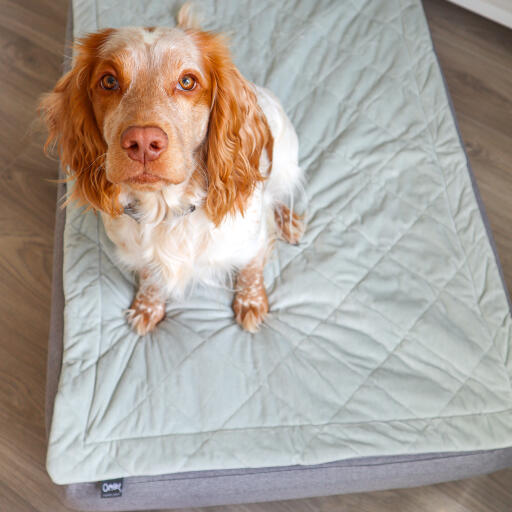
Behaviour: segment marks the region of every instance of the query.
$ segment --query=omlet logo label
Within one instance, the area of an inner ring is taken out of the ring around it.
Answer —
[[[102,491],[106,493],[106,492],[115,491],[121,491],[121,482],[113,482],[109,483],[105,482],[102,485]]]
[[[100,487],[101,491],[101,497],[103,498],[118,497],[122,496],[123,479],[118,479],[114,480],[102,481]]]

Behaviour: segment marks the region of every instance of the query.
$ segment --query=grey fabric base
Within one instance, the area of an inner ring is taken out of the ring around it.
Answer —
[[[65,490],[65,502],[72,507],[85,510],[125,510],[191,507],[271,501],[417,486],[437,483],[458,478],[464,478],[506,467],[512,463],[512,448],[505,450],[463,454],[433,454],[417,456],[365,458],[314,466],[301,466],[252,470],[248,469],[234,470],[193,472],[147,478],[129,478],[124,481],[123,497],[101,499],[99,485],[95,483],[68,485]]]
[[[512,466],[512,447],[504,449],[487,451],[359,458],[318,465],[191,472],[162,475],[154,477],[134,477],[124,479],[123,497],[102,499],[99,483],[85,483],[59,487],[63,500],[68,506],[81,510],[129,510],[190,507],[272,501],[426,485],[475,476]],[[46,399],[46,425],[49,430],[62,359],[63,319],[64,299],[62,281],[62,242],[65,219],[65,210],[57,208],[54,249],[51,325],[49,340]],[[475,181],[472,175],[475,193],[486,225],[491,244],[495,246]],[[59,203],[65,192],[65,184],[60,184],[58,188]],[[70,15],[67,33],[70,42],[72,32]],[[498,257],[495,252],[498,267],[502,273]]]

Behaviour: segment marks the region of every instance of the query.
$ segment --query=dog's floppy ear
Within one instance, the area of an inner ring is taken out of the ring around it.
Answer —
[[[69,200],[75,200],[96,210],[102,210],[114,216],[122,212],[117,201],[118,188],[107,180],[103,165],[107,148],[106,144],[97,126],[90,98],[90,80],[99,49],[111,33],[111,28],[81,38],[75,46],[76,58],[72,69],[60,78],[52,92],[44,95],[40,102],[39,109],[48,129],[48,136],[45,146],[46,151],[57,145],[62,166],[76,180]]]
[[[269,127],[258,103],[252,87],[242,76],[234,64],[222,36],[198,31],[193,34],[201,51],[210,81],[211,97],[211,110],[204,156],[208,180],[208,189],[205,207],[210,218],[215,224],[219,224],[224,216],[237,210],[243,214],[245,205],[256,184],[263,179],[259,171],[261,152],[266,149],[271,162],[273,141]]]

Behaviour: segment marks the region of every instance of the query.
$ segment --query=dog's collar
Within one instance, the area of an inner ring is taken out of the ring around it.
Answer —
[[[192,204],[187,208],[187,209],[182,212],[180,216],[184,216],[189,214],[195,211],[196,209],[196,205]]]
[[[140,224],[142,216],[139,207],[139,201],[136,200],[131,202],[124,206],[124,214],[130,217]],[[196,205],[192,204],[187,208],[174,214],[174,217],[183,217],[190,214],[196,210]]]
[[[139,203],[138,201],[133,201],[124,206],[124,214],[130,217],[136,221],[137,222],[141,221],[140,220],[140,214],[137,208]]]

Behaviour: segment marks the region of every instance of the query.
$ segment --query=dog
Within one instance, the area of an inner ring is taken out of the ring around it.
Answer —
[[[73,68],[58,81],[53,91],[42,98],[40,108],[49,131],[45,150],[57,145],[63,166],[74,181],[68,199],[100,212],[107,234],[115,245],[118,262],[138,275],[138,290],[127,313],[128,324],[141,336],[153,330],[164,317],[166,300],[180,300],[194,284],[216,285],[232,281],[235,293],[232,305],[236,321],[248,332],[257,332],[268,312],[268,302],[263,279],[263,268],[277,237],[296,245],[304,232],[303,219],[288,206],[303,177],[298,162],[298,139],[294,128],[276,97],[269,91],[246,80],[234,64],[224,37],[201,29],[186,6],[179,11],[177,27],[133,27],[101,30],[77,40]]]

